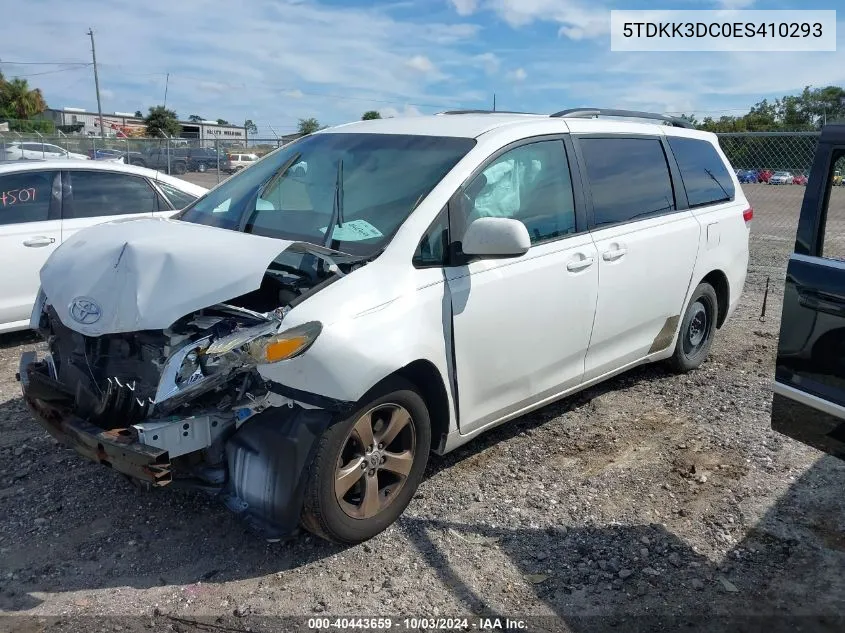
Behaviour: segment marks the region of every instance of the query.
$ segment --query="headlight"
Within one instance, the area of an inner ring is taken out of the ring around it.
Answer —
[[[306,351],[313,343],[321,331],[322,327],[321,323],[315,321],[306,323],[289,329],[275,335],[264,337],[251,341],[247,346],[248,354],[259,363],[272,363],[296,357]]]

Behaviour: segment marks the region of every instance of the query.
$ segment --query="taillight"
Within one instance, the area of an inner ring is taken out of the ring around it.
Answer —
[[[743,211],[743,218],[746,223],[750,222],[753,218],[753,209],[754,208],[750,207]]]

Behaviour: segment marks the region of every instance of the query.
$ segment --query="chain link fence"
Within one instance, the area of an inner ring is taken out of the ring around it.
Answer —
[[[123,138],[57,134],[48,136],[37,132],[2,132],[0,136],[0,161],[41,160],[68,158],[115,161],[153,169],[164,173],[180,176],[194,172],[216,174],[216,181],[220,182],[241,166],[285,144],[284,139],[251,139],[247,142],[218,139],[203,140],[178,138]],[[212,184],[207,179],[202,184]]]
[[[793,242],[806,186],[819,138],[819,132],[752,132],[746,133],[719,134],[719,143],[733,166],[747,198],[754,210],[753,235],[776,242],[788,242],[790,250]],[[832,227],[841,225],[845,229],[845,186],[842,186],[845,173],[845,159],[840,159],[835,166],[831,178],[833,184],[828,210],[830,232],[845,235]]]

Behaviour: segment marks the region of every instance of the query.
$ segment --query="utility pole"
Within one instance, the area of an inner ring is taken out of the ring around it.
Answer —
[[[493,110],[495,113],[496,109],[496,95],[494,92],[493,97]]]
[[[166,109],[166,104],[168,88],[169,84],[169,71],[166,75],[166,83],[164,97],[164,106]]]
[[[104,126],[101,103],[96,57],[93,30],[89,27],[88,35],[90,36],[92,49],[92,55],[94,74],[96,94],[97,99],[99,123],[101,139],[105,138]]]

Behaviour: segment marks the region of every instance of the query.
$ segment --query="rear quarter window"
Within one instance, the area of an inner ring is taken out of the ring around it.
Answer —
[[[668,136],[667,140],[677,162],[690,207],[696,207],[730,201],[735,198],[735,188],[727,167],[711,143],[704,140],[689,138]]]

